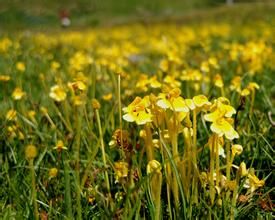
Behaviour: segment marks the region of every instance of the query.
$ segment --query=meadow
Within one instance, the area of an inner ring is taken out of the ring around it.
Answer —
[[[228,18],[218,22],[211,19],[200,22],[156,22],[152,24],[143,22],[81,29],[57,29],[47,32],[37,31],[13,31],[9,33],[1,32],[0,43],[0,219],[243,219],[274,219],[274,203],[275,88],[274,17],[271,13],[268,19],[241,20],[233,25]]]

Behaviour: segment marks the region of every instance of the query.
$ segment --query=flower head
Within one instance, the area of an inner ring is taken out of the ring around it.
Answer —
[[[180,89],[176,88],[175,88],[166,93],[160,93],[158,97],[158,100],[156,104],[161,108],[166,109],[171,109],[172,111],[181,112],[189,112],[189,109],[183,98],[180,96],[181,92]]]
[[[65,91],[62,87],[58,85],[55,85],[52,87],[51,88],[49,96],[53,99],[58,102],[64,101],[65,100],[67,95]]]
[[[15,100],[19,100],[23,98],[25,95],[26,94],[21,88],[17,87],[18,88],[15,88],[12,94],[12,98]]]
[[[62,140],[58,140],[55,147],[52,149],[58,150],[56,151],[61,152],[63,150],[67,150],[67,147],[65,147],[63,141]]]
[[[133,102],[128,105],[127,107],[123,108],[123,111],[127,114],[123,115],[123,119],[130,122],[134,122],[134,121],[139,125],[145,124],[152,121],[152,114],[151,114],[149,109],[148,108],[150,104],[149,97],[147,96],[143,98],[137,97],[136,97]]]

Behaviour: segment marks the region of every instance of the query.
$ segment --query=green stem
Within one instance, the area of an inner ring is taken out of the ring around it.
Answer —
[[[226,177],[227,181],[231,181],[230,180],[231,176],[230,178],[231,161],[230,143],[227,143],[226,146]],[[230,191],[229,190],[226,194],[226,201],[228,201],[230,195]]]
[[[213,144],[209,147],[211,148],[210,151],[210,187],[209,185],[210,189],[210,195],[211,205],[215,204],[214,203],[215,194],[214,181],[214,166],[215,154],[214,149],[215,151],[215,141],[213,141]],[[217,134],[214,134],[214,139],[216,135]]]
[[[192,151],[193,155],[192,155],[193,171],[192,191],[192,202],[196,204],[198,203],[198,189],[197,182],[198,177],[197,175],[198,171],[197,160],[197,116],[197,112],[195,108],[193,111],[193,147]]]
[[[219,153],[219,142],[218,144],[219,139],[218,136],[215,135],[215,151],[216,155],[215,153],[216,159],[216,186],[219,187],[220,179],[220,172],[219,174],[220,170]]]
[[[250,118],[252,117],[254,105],[255,97],[255,90],[252,90],[251,98],[251,102],[249,114]]]
[[[77,219],[82,219],[82,215],[81,198],[81,192],[80,173],[80,148],[81,130],[81,125],[82,121],[81,116],[80,118],[82,112],[78,111],[76,113],[76,138],[75,147],[76,165],[75,169],[76,173],[76,194],[77,212]],[[77,110],[79,110],[78,108]]]
[[[35,176],[35,172],[34,167],[33,160],[32,158],[29,162],[31,172],[32,188],[32,197],[34,209],[34,216],[36,220],[39,220],[39,214],[38,210],[37,197],[36,187]]]
[[[237,196],[238,190],[239,189],[238,186],[240,178],[240,175],[238,170],[236,177],[236,184],[233,192],[232,203],[230,216],[230,220],[234,220],[235,219],[234,216],[234,211],[236,207],[237,200]]]
[[[68,218],[69,219],[73,219],[72,208],[71,194],[70,177],[69,170],[70,168],[68,163],[69,162],[64,159],[64,153],[62,153],[62,159],[64,168],[64,172],[65,188],[65,201],[66,215]]]
[[[100,117],[99,115],[99,111],[98,109],[94,110],[96,111],[96,116],[98,125],[100,140],[102,154],[102,158],[105,169],[107,166],[106,156],[104,143],[102,130]],[[105,178],[107,186],[107,189],[110,194],[110,185],[109,180],[108,173],[107,171],[103,172],[105,173]]]
[[[145,142],[146,151],[148,162],[154,159],[154,155],[152,141],[152,134],[150,126],[150,123],[146,123],[145,126],[146,135]]]
[[[178,129],[176,117],[174,117],[174,127],[172,132],[171,133],[172,149],[172,153],[174,161],[175,161],[176,167],[178,167],[179,158],[178,147],[178,139],[177,137],[178,133]],[[172,188],[174,196],[175,202],[175,204],[178,208],[179,204],[179,194],[178,185],[175,173],[172,173]]]

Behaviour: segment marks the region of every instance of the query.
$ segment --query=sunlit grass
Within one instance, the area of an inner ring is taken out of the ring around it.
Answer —
[[[8,219],[32,218],[105,219],[117,218],[128,219],[152,218],[157,219],[168,218],[179,219],[188,218],[231,219],[245,217],[252,218],[263,217],[272,219],[273,168],[274,124],[274,47],[272,25],[266,22],[257,21],[240,27],[233,27],[227,22],[216,24],[210,22],[198,25],[167,24],[143,25],[137,24],[108,28],[104,27],[91,30],[48,33],[23,32],[0,37],[0,71],[1,163],[0,190],[1,218]]]

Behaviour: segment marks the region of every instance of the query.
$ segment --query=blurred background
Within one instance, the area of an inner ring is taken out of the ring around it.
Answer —
[[[275,0],[185,0],[66,0],[62,1],[54,0],[0,0],[0,30],[24,28],[37,28],[60,27],[60,22],[62,18],[67,17],[71,20],[68,26],[75,27],[105,25],[137,21],[149,22],[152,21],[175,19],[183,19],[188,20],[195,18],[201,20],[206,16],[212,16],[215,20],[224,19],[224,16],[229,16],[229,19],[234,18],[234,13],[240,13],[247,18],[251,19],[255,16],[263,16],[263,19],[267,19],[262,12],[269,11],[273,12]],[[225,14],[225,10],[230,12]],[[208,12],[205,16],[204,12]]]

